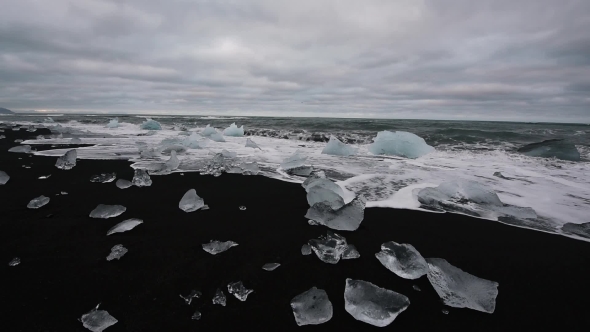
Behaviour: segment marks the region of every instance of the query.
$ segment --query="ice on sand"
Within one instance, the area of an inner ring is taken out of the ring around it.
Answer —
[[[235,158],[237,157],[237,153],[235,152],[231,152],[224,149],[221,152],[222,156],[225,158]]]
[[[50,174],[48,175],[39,176],[38,179],[47,179],[52,175]]]
[[[125,189],[130,187],[134,184],[132,182],[124,179],[118,179],[116,182],[116,186],[121,189]]]
[[[105,310],[98,310],[99,304],[94,309],[87,313],[83,315],[80,320],[85,328],[91,331],[96,332],[101,332],[111,326],[119,322]]]
[[[115,180],[116,178],[116,173],[101,173],[103,174],[95,175],[91,176],[90,181],[91,182],[109,183]]]
[[[192,320],[200,320],[202,316],[201,312],[197,310],[196,310],[191,317]]]
[[[326,263],[333,264],[337,264],[341,259],[348,259],[360,257],[360,255],[354,246],[348,244],[345,238],[339,234],[328,231],[326,236],[320,236],[319,239],[313,239],[308,242],[311,248],[320,260]],[[343,257],[346,252],[347,258]],[[303,254],[303,247],[302,252]]]
[[[360,257],[360,254],[354,245],[350,244],[348,244],[345,248],[342,254],[342,259],[355,259]]]
[[[107,236],[115,233],[119,233],[128,231],[143,223],[143,220],[135,218],[131,218],[121,222],[109,229],[107,233]]]
[[[324,148],[321,153],[324,154],[344,156],[348,156],[356,154],[356,150],[352,147],[342,142],[335,137],[331,135],[329,142]]]
[[[201,149],[202,147],[200,141],[201,137],[197,134],[195,133],[191,133],[190,136],[183,140],[182,143],[185,146],[192,149]]]
[[[176,151],[171,151],[171,152],[169,160],[167,160],[165,164],[165,168],[167,171],[171,171],[175,170],[179,167],[180,163],[180,162],[176,155]]]
[[[324,323],[330,320],[333,315],[333,307],[325,290],[312,287],[312,288],[296,296],[292,299],[290,304],[294,314],[295,320],[298,326],[311,325],[316,325]]]
[[[356,319],[363,322],[379,327],[387,326],[393,322],[398,315],[407,309],[410,304],[409,299],[405,296],[396,292],[379,287],[369,282],[347,278],[344,295],[345,303],[345,310]]]
[[[303,155],[303,153],[299,150],[297,150],[294,154],[284,159],[280,166],[283,170],[287,170],[304,166],[305,161],[307,160],[307,156]]]
[[[332,209],[330,205],[323,202],[317,203],[310,207],[306,213],[305,217],[313,220],[332,229],[354,231],[359,227],[364,218],[364,212],[366,201],[363,196],[358,196],[347,204],[338,209]]]
[[[105,219],[113,217],[116,217],[120,215],[126,211],[126,207],[119,205],[108,205],[100,204],[93,210],[92,210],[89,216],[92,218],[98,218]]]
[[[387,131],[380,131],[374,139],[374,143],[369,146],[369,151],[376,155],[384,154],[410,158],[417,158],[429,153],[435,151],[434,147],[428,145],[424,140],[424,139],[412,133],[400,131],[393,132]]]
[[[304,255],[310,255],[312,251],[311,246],[308,244],[303,244],[301,248],[301,254]]]
[[[105,126],[108,128],[115,128],[119,127],[119,125],[118,118],[114,118],[116,119],[111,119],[107,125]]]
[[[246,143],[245,147],[255,148],[257,149],[261,149],[254,141],[249,138],[248,137]]]
[[[268,264],[264,264],[262,268],[263,269],[267,271],[272,271],[279,267],[282,264],[276,263],[266,263]]]
[[[393,241],[392,241],[381,244],[381,251],[375,254],[376,258],[380,261],[382,265],[399,276],[406,279],[416,279],[428,273],[428,265],[426,261],[412,245],[408,244],[399,244]]]
[[[239,137],[244,136],[244,129],[243,124],[241,127],[237,127],[235,123],[232,123],[228,128],[224,129],[223,134],[226,136],[232,136]]]
[[[194,290],[192,290],[187,296],[183,296],[181,293],[180,296],[184,300],[187,305],[190,305],[193,299],[200,298],[202,294],[201,293],[201,292]]]
[[[8,152],[23,153],[30,153],[31,151],[31,146],[29,145],[18,145],[20,146],[16,146],[9,149]]]
[[[209,125],[208,123],[204,130],[201,133],[201,135],[205,136],[209,136],[213,134],[217,133],[217,130]]]
[[[148,130],[161,130],[162,128],[160,123],[149,118],[147,118],[145,122],[143,122],[140,126],[141,129]]]
[[[229,283],[227,287],[228,287],[228,292],[233,295],[239,300],[242,301],[246,301],[247,298],[249,294],[253,292],[253,290],[245,288],[241,280],[237,282]]]
[[[197,210],[201,208],[205,205],[203,199],[198,196],[195,189],[190,189],[184,194],[179,203],[179,208],[182,210],[186,212],[192,212]]]
[[[140,169],[135,169],[134,177],[133,177],[132,181],[133,185],[140,187],[147,186],[151,186],[152,182],[152,181],[149,175],[146,170]]]
[[[216,240],[211,240],[210,243],[202,244],[203,250],[213,255],[226,251],[232,247],[239,245],[236,242],[230,241],[221,242]]]
[[[8,174],[3,171],[0,171],[0,185],[4,185],[5,184],[9,181],[10,177]]]
[[[70,141],[70,144],[82,144],[82,140],[80,138],[74,137],[76,138],[72,138]]]
[[[59,157],[56,162],[55,166],[59,169],[65,170],[69,170],[76,166],[77,153],[76,149],[72,149],[72,150],[67,151],[64,155]]]
[[[481,278],[472,275],[450,264],[446,260],[439,258],[426,258],[429,268],[427,277],[437,293],[445,304],[451,307],[462,308],[468,308],[488,313],[494,313],[499,283]]]
[[[343,199],[344,193],[341,187],[336,184],[330,180],[325,178],[319,178],[312,182],[306,187],[308,204],[312,206],[317,203],[324,203],[331,208],[336,210],[340,208],[345,204]]]
[[[311,174],[302,184],[302,185],[307,191],[307,188],[313,184],[315,182],[320,179],[325,179],[327,178],[325,174],[325,172],[320,170],[321,171],[316,171]]]
[[[215,293],[213,298],[212,301],[213,304],[218,304],[224,306],[226,306],[226,297],[222,290],[218,288]]]
[[[33,199],[28,203],[27,208],[32,209],[36,209],[41,207],[49,203],[50,199],[49,197],[46,197],[42,195],[38,197]]]
[[[18,265],[22,262],[21,261],[19,257],[14,257],[9,263],[8,265],[11,267],[13,267]]]
[[[111,248],[111,253],[107,256],[106,260],[109,261],[116,259],[118,260],[128,252],[128,251],[123,245],[119,244],[117,244]]]
[[[569,234],[577,235],[582,237],[589,238],[590,238],[590,222],[586,222],[588,223],[576,224],[572,223],[568,223],[564,224],[561,228],[562,232]]]

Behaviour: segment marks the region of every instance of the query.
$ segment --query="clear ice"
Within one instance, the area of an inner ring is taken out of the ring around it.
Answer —
[[[89,216],[92,218],[98,218],[105,219],[113,217],[116,217],[120,215],[126,211],[126,207],[119,205],[108,205],[100,204],[93,210],[92,210]]]
[[[90,181],[91,182],[109,183],[115,180],[116,178],[116,173],[101,173],[103,174],[95,175],[91,176]]]
[[[18,145],[20,146],[16,146],[9,149],[8,152],[23,153],[30,153],[31,151],[31,146],[29,145]]]
[[[32,209],[36,209],[41,207],[49,203],[50,199],[49,197],[46,197],[42,195],[38,197],[33,199],[28,203],[27,208]]]
[[[192,290],[187,296],[183,296],[181,293],[180,296],[184,300],[187,305],[190,305],[193,299],[197,299],[201,297],[202,293],[198,291],[194,290]]]
[[[226,297],[222,290],[218,288],[215,293],[213,298],[212,301],[213,304],[218,304],[224,306],[226,306]]]
[[[216,142],[225,142],[225,140],[222,134],[218,132],[217,132],[210,134],[208,137],[212,140]]]
[[[360,254],[354,245],[350,244],[348,244],[345,248],[342,254],[342,259],[355,259],[360,257]]]
[[[141,129],[148,130],[161,130],[162,128],[160,123],[151,119],[147,118],[145,122],[143,122],[140,126]]]
[[[149,175],[146,170],[140,169],[135,169],[134,177],[133,177],[132,181],[133,185],[140,187],[147,186],[151,186],[152,182],[152,181]]]
[[[11,267],[13,267],[18,265],[22,262],[21,261],[19,257],[14,257],[9,263],[8,265]]]
[[[121,222],[117,224],[107,231],[107,236],[115,233],[119,233],[128,231],[143,223],[143,220],[135,218],[131,218]]]
[[[299,150],[297,150],[294,154],[284,159],[280,166],[283,170],[287,170],[304,166],[305,161],[307,160],[307,156],[303,155],[303,153]]]
[[[426,261],[412,245],[408,244],[401,244],[391,241],[381,244],[381,251],[375,254],[376,258],[380,261],[382,265],[399,276],[406,279],[416,279],[428,273],[428,265]]]
[[[321,261],[331,264],[337,264],[341,259],[347,259],[360,257],[360,255],[354,246],[348,244],[345,238],[339,234],[328,231],[326,236],[320,236],[319,239],[313,239],[308,242],[314,252]],[[343,257],[346,251],[347,257]],[[303,254],[303,247],[302,252]]]
[[[320,178],[308,184],[306,188],[307,194],[307,200],[309,205],[312,206],[317,203],[323,203],[327,205],[331,208],[335,210],[340,208],[345,205],[343,197],[344,195],[342,188],[330,180],[325,178]]]
[[[124,179],[118,179],[116,182],[116,186],[121,189],[125,189],[130,187],[134,184],[132,182]]]
[[[330,205],[323,202],[317,203],[310,207],[306,213],[305,217],[313,220],[332,229],[352,231],[357,230],[364,218],[364,212],[366,201],[363,196],[358,196],[347,204],[336,210],[332,209]]]
[[[106,260],[109,261],[116,259],[118,260],[128,252],[128,251],[123,245],[119,244],[117,244],[111,248],[111,253],[107,256]]]
[[[59,157],[56,162],[55,166],[59,169],[65,170],[69,170],[76,166],[77,153],[76,149],[72,149],[72,150],[67,151],[64,155]]]
[[[217,133],[217,130],[209,125],[208,123],[204,130],[201,133],[202,136],[209,136],[213,134]]]
[[[398,315],[407,309],[410,304],[409,299],[405,296],[396,292],[379,287],[369,282],[347,278],[344,295],[345,303],[345,310],[357,320],[379,327],[385,327],[392,323]]]
[[[203,250],[213,255],[226,251],[232,247],[237,246],[238,244],[232,241],[221,242],[216,240],[211,240],[210,243],[202,244]]]
[[[232,123],[228,128],[224,129],[223,134],[226,136],[232,136],[239,137],[244,136],[244,129],[243,124],[241,127],[237,127],[235,123]]]
[[[237,282],[229,283],[227,287],[228,287],[228,292],[233,295],[239,300],[242,301],[246,301],[247,298],[249,294],[253,292],[253,290],[245,288],[241,280]]]
[[[186,212],[192,212],[197,210],[201,208],[205,205],[203,199],[198,196],[195,189],[190,189],[184,194],[179,203],[179,208],[182,210]]]
[[[263,269],[267,271],[272,271],[279,267],[282,264],[276,263],[266,263],[268,264],[264,264],[262,268]]]
[[[116,119],[111,119],[107,125],[105,126],[108,128],[115,128],[119,127],[119,125],[118,118],[114,118]]]
[[[311,246],[308,244],[303,244],[301,248],[301,254],[304,255],[310,255],[312,251]]]
[[[434,147],[428,145],[424,140],[424,139],[412,133],[400,131],[393,132],[387,131],[380,131],[374,139],[374,143],[369,146],[369,151],[374,154],[377,155],[385,154],[415,159],[431,152],[435,151]]]
[[[87,313],[83,315],[80,320],[85,328],[93,332],[101,332],[111,326],[119,322],[105,310],[98,310],[99,304],[94,309]]]
[[[4,185],[5,184],[9,181],[10,177],[6,172],[2,171],[0,171],[0,185]]]
[[[322,151],[321,153],[324,154],[344,156],[348,156],[356,154],[356,150],[352,147],[342,142],[335,137],[331,136],[329,141]]]
[[[249,138],[248,137],[246,143],[245,147],[248,147],[257,149],[261,149],[254,141]]]
[[[290,304],[294,314],[295,320],[298,326],[322,324],[330,320],[333,315],[333,307],[325,290],[312,287],[312,288],[296,296],[292,299]]]

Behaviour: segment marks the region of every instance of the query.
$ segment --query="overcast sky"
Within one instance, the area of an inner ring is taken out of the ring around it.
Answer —
[[[3,0],[0,9],[0,106],[15,110],[53,110],[61,112],[83,112],[257,115],[413,118],[559,121],[590,122],[590,0],[224,0]]]

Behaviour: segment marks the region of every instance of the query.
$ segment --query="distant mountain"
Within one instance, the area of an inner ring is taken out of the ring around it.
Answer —
[[[7,109],[3,108],[0,107],[0,114],[13,114],[15,113]]]

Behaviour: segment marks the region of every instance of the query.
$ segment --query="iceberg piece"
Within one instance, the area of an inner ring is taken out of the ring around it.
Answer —
[[[235,152],[231,152],[224,149],[221,152],[222,156],[225,158],[235,158],[237,157],[237,153]]]
[[[48,175],[39,176],[38,179],[47,179],[52,175],[50,174]]]
[[[324,154],[344,156],[348,156],[356,154],[356,150],[352,147],[342,142],[335,137],[331,135],[329,142],[324,148],[321,153]]]
[[[347,278],[344,295],[345,303],[345,310],[354,318],[365,323],[379,327],[385,327],[392,323],[396,318],[400,314],[407,309],[410,304],[409,298],[399,293],[379,287],[369,282]]]
[[[128,231],[143,223],[143,220],[135,218],[131,218],[121,222],[117,224],[107,231],[107,236],[115,233],[119,233]]]
[[[190,305],[193,299],[197,299],[201,297],[202,293],[193,289],[187,296],[183,296],[181,293],[180,297],[184,299],[185,303],[188,305]]]
[[[203,250],[213,255],[226,251],[232,247],[233,247],[238,245],[238,243],[231,241],[222,242],[215,240],[211,240],[210,243],[202,244]]]
[[[249,138],[248,137],[246,143],[245,147],[247,147],[261,149],[254,141]]]
[[[90,181],[91,182],[109,183],[114,181],[116,178],[116,173],[112,172],[114,173],[104,173],[97,175],[95,175],[91,176]]]
[[[347,249],[348,245],[344,236],[328,231],[328,234],[326,236],[322,236],[318,239],[313,239],[309,240],[309,244],[311,248],[316,255],[322,262],[331,264],[335,264],[339,262],[342,255],[346,249]]]
[[[426,261],[412,245],[408,244],[399,244],[393,241],[392,241],[381,244],[381,251],[375,254],[376,258],[380,261],[382,265],[399,276],[406,279],[416,279],[428,273],[428,265]]]
[[[16,146],[9,149],[8,152],[23,153],[31,153],[31,146],[29,145],[18,145],[20,146]]]
[[[242,124],[242,126],[238,128],[235,123],[232,123],[228,128],[224,129],[223,134],[226,136],[230,136],[239,137],[244,136],[244,128]]]
[[[226,306],[226,297],[222,290],[218,288],[215,293],[213,298],[212,301],[213,304],[218,304],[224,306]]]
[[[174,145],[169,145],[164,147],[160,150],[161,154],[166,155],[171,155],[173,151],[174,152],[177,154],[182,154],[186,152],[187,150],[185,146],[176,144],[172,144]]]
[[[209,125],[208,123],[204,130],[201,133],[202,136],[209,136],[213,134],[217,133],[217,130]]]
[[[238,165],[236,165],[227,170],[228,173],[236,173],[246,175],[256,175],[260,172],[260,168],[256,162],[243,162]]]
[[[116,259],[118,260],[128,252],[128,251],[123,245],[119,244],[117,244],[111,248],[111,253],[107,256],[106,260],[109,261]]]
[[[420,292],[421,290],[421,288],[419,286],[415,285],[413,285],[412,288],[416,291]]]
[[[161,130],[162,128],[160,123],[156,121],[149,118],[147,118],[145,122],[143,122],[140,126],[141,129],[148,130]]]
[[[192,133],[192,134],[182,141],[182,144],[187,147],[193,149],[201,149],[202,147],[200,143],[200,141],[201,137],[197,134],[196,133]]]
[[[241,280],[237,282],[229,283],[228,286],[228,292],[233,295],[239,300],[242,301],[246,301],[247,298],[249,294],[253,292],[253,290],[245,288]]]
[[[414,159],[435,151],[434,147],[428,145],[424,140],[424,139],[412,133],[400,131],[393,132],[387,131],[380,131],[374,139],[374,142],[368,148],[370,152],[376,155],[384,154],[397,156]]]
[[[116,182],[116,186],[121,189],[125,189],[130,187],[134,184],[132,182],[124,179],[118,179]]]
[[[428,279],[443,302],[445,304],[451,307],[462,308],[468,308],[487,313],[494,313],[499,284],[496,282],[480,278],[472,275],[450,264],[446,260],[439,258],[426,258],[430,270],[427,275]]]
[[[332,209],[329,205],[323,202],[317,203],[310,207],[306,213],[305,217],[313,220],[332,229],[354,231],[359,227],[364,218],[364,212],[366,201],[363,196],[358,196],[347,204],[336,210]]]
[[[28,203],[27,208],[32,209],[36,209],[41,207],[49,203],[50,199],[49,197],[46,197],[42,195],[38,197],[33,199]]]
[[[70,141],[70,144],[82,144],[82,140],[80,138],[74,137],[76,138],[72,138]]]
[[[342,259],[355,259],[360,257],[360,254],[354,245],[350,244],[348,244],[345,248],[341,256],[342,256]]]
[[[301,254],[304,255],[310,255],[312,251],[311,246],[308,244],[303,244],[301,248]]]
[[[308,186],[309,187],[315,182],[320,179],[327,179],[325,172],[320,170],[321,171],[316,171],[311,174],[302,184],[303,187],[307,190]]]
[[[0,185],[4,185],[5,184],[9,181],[10,177],[6,172],[2,171],[0,171]]]
[[[38,129],[36,128],[32,125],[30,125],[27,129],[28,132],[34,132]]]
[[[307,166],[303,165],[305,166],[295,167],[297,168],[292,168],[286,171],[288,174],[300,176],[305,177],[309,176],[312,172],[313,171],[313,167],[311,166]]]
[[[93,210],[92,210],[89,216],[92,218],[98,218],[105,219],[113,217],[116,217],[120,215],[126,211],[126,207],[119,205],[108,205],[100,204]]]
[[[308,204],[312,206],[317,203],[323,203],[327,205],[331,208],[335,210],[340,208],[345,205],[343,197],[344,195],[342,188],[330,180],[325,178],[321,178],[316,180],[311,183],[306,187]]]
[[[133,185],[140,187],[147,186],[151,186],[152,182],[152,181],[149,175],[146,170],[140,169],[135,169],[134,177],[133,177],[132,181]]]
[[[264,264],[262,268],[263,269],[267,271],[272,271],[279,267],[282,264],[276,263],[266,263],[268,264]]]
[[[303,154],[300,150],[296,150],[294,154],[284,159],[280,166],[283,170],[287,170],[304,166],[305,161],[307,160],[307,156],[303,155]]]
[[[11,267],[13,267],[18,265],[22,262],[21,261],[19,257],[14,257],[9,263],[8,265]]]
[[[118,118],[114,118],[116,119],[111,119],[107,125],[105,126],[108,128],[115,128],[119,127],[119,125]],[[143,129],[145,129],[144,127]]]
[[[179,208],[186,212],[192,212],[204,207],[204,200],[198,196],[195,189],[190,189],[184,194],[179,203]]]
[[[580,161],[580,154],[575,145],[561,139],[551,139],[540,142],[529,144],[518,149],[517,151],[525,155],[533,157],[554,158],[571,161]]]
[[[564,233],[576,235],[587,238],[590,238],[590,222],[586,222],[586,223],[579,224],[569,223],[564,224],[561,228],[561,231]]]
[[[56,162],[55,166],[59,169],[65,170],[69,170],[76,166],[77,153],[76,149],[72,149],[72,150],[67,151],[64,155],[59,157]]]
[[[197,310],[196,310],[191,317],[192,320],[200,320],[202,316],[201,312]]]
[[[217,132],[210,134],[208,137],[212,140],[218,142],[225,142],[225,140],[223,136],[218,132]]]
[[[175,170],[179,167],[180,163],[180,162],[176,155],[176,151],[171,151],[170,157],[168,161],[166,161],[165,166],[166,170],[171,171]]]
[[[292,299],[290,304],[294,314],[295,320],[298,326],[311,325],[316,325],[324,323],[330,320],[333,315],[333,307],[325,290],[312,287],[312,288],[296,296]]]
[[[83,315],[80,320],[85,328],[93,332],[101,332],[111,326],[117,323],[118,321],[106,311],[102,310],[98,310],[99,304],[94,309],[87,313]]]
[[[23,139],[15,139],[14,142],[16,143],[20,143],[24,141]]]
[[[243,211],[247,209],[246,208],[245,206],[239,206],[239,210]]]

